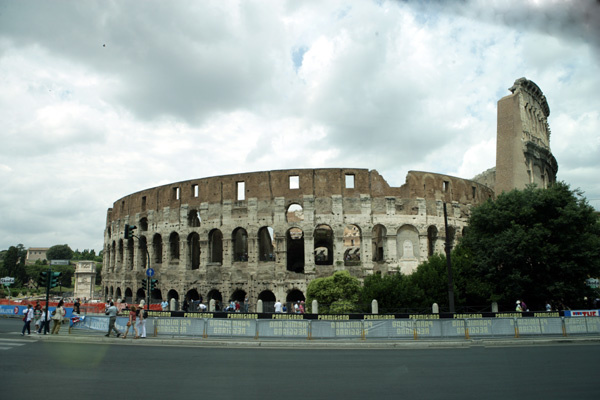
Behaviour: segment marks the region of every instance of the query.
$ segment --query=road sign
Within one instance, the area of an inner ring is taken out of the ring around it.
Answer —
[[[4,278],[0,278],[0,283],[6,285],[8,285],[13,284],[15,279],[12,277],[2,277]]]
[[[146,275],[149,277],[150,277],[154,276],[155,272],[152,268],[148,268],[146,271]]]

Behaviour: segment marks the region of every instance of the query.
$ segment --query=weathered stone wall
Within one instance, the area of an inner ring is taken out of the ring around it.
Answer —
[[[241,300],[247,295],[253,304],[259,298],[267,302],[274,298],[290,301],[303,299],[309,282],[316,277],[328,276],[337,270],[345,269],[361,279],[372,273],[411,272],[433,252],[442,252],[446,233],[444,229],[443,203],[447,203],[449,223],[454,237],[460,236],[472,207],[495,195],[490,188],[472,181],[434,173],[410,171],[402,187],[390,187],[377,171],[361,169],[298,169],[249,173],[206,178],[174,183],[134,193],[117,200],[107,214],[104,251],[103,284],[105,296],[137,300],[145,294],[141,283],[150,253],[150,265],[156,272],[160,292],[153,293],[154,297],[171,298],[219,298],[226,302],[232,298]],[[128,240],[123,239],[125,224],[136,225],[135,238]],[[270,244],[261,228],[272,230],[273,254],[265,254]],[[286,213],[293,204],[302,207],[302,211],[287,218]],[[314,257],[317,246],[327,259],[323,261]],[[294,247],[298,242],[290,238],[300,236],[303,246]],[[351,240],[343,240],[348,231],[354,232]],[[245,190],[240,198],[239,186]],[[303,257],[303,269],[298,266]],[[215,240],[221,233],[222,241]]]

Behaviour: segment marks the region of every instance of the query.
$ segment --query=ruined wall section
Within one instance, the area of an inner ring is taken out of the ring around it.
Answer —
[[[496,175],[495,189],[497,194],[514,189],[523,189],[529,184],[536,183],[538,187],[545,188],[556,181],[558,165],[550,149],[550,130],[547,119],[551,113],[545,97],[540,89],[535,83],[524,78],[519,78],[509,90],[513,93],[498,100]]]
[[[375,272],[390,273],[397,271],[410,273],[433,251],[442,253],[444,237],[443,203],[448,203],[448,214],[453,237],[459,237],[470,213],[470,208],[494,196],[490,188],[468,180],[426,172],[410,171],[402,187],[390,187],[377,171],[361,169],[298,169],[239,174],[178,182],[138,192],[118,199],[108,211],[104,250],[103,285],[107,294],[114,296],[118,288],[123,294],[128,288],[134,295],[140,290],[146,262],[145,245],[151,254],[150,265],[157,273],[163,298],[173,291],[181,298],[193,288],[205,298],[210,291],[218,290],[226,300],[235,290],[242,290],[256,300],[263,291],[270,291],[283,300],[291,290],[304,292],[309,282],[316,277],[325,276],[344,268],[360,279]],[[287,266],[287,233],[294,227],[303,230],[305,268],[302,272],[290,271]],[[314,230],[323,223],[333,231],[333,262],[329,265],[316,265]],[[357,226],[359,234],[360,262],[347,263],[345,259],[344,229],[350,225]],[[265,227],[272,227],[275,259],[266,261],[260,259],[258,231]],[[234,230],[242,227],[247,233],[248,258],[241,261],[234,260]],[[222,263],[211,262],[209,236],[216,228],[222,233]],[[303,220],[287,221],[286,212],[293,203],[303,208]],[[138,225],[137,237],[128,242],[123,239],[124,224]],[[193,237],[198,237],[199,265],[193,269],[191,251]],[[374,239],[382,243],[383,259],[374,261]],[[375,225],[383,227],[384,237],[373,238]],[[244,184],[244,196],[239,200],[237,189],[240,182]],[[191,212],[199,215],[199,221],[195,226],[190,221]],[[160,238],[161,247],[155,245],[155,237]],[[298,182],[297,187],[291,184],[291,176]],[[169,242],[173,237],[177,239],[173,245]],[[352,176],[350,185],[347,176]]]

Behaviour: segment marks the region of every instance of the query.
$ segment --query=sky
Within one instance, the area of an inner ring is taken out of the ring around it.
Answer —
[[[600,210],[600,2],[593,0],[334,1],[249,0],[245,1],[0,1],[0,250],[22,243],[26,248],[68,244],[73,250],[102,249],[107,209],[123,196],[160,185],[192,179],[245,172],[302,168],[362,168],[378,170],[391,186],[402,186],[409,170],[430,171],[469,179],[495,165],[497,100],[507,95],[516,78],[527,77],[542,89],[550,107],[551,149],[559,164],[557,179],[583,191],[590,204]]]

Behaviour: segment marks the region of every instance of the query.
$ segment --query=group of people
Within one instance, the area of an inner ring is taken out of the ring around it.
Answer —
[[[128,321],[126,325],[127,327],[123,335],[123,339],[126,339],[130,329],[131,328],[134,339],[142,338],[146,338],[146,321],[147,315],[144,310],[144,300],[142,300],[137,308],[134,304],[128,309]],[[117,315],[118,317],[119,311],[113,301],[109,301],[109,305],[105,312],[109,317],[108,333],[104,336],[110,337],[111,331],[115,333],[117,338],[121,336],[122,334],[115,326]]]
[[[28,304],[27,308],[24,311],[23,320],[24,324],[22,330],[22,336],[24,336],[27,330],[27,335],[31,335],[31,323],[34,322],[34,329],[37,334],[41,334],[44,328],[46,332],[50,331],[51,334],[58,334],[60,330],[61,325],[66,314],[66,311],[64,307],[64,301],[60,300],[56,308],[52,312],[44,310],[39,301],[36,302],[35,306]],[[54,322],[50,330],[50,321]]]
[[[274,305],[275,311],[275,313],[290,313],[303,314],[305,313],[304,302],[299,300],[296,302],[291,304],[289,311],[286,305],[281,303],[278,299],[277,301]]]

